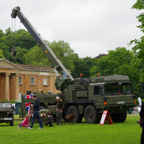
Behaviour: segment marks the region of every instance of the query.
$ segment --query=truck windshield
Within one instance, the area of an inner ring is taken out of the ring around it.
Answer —
[[[124,94],[128,94],[132,93],[132,87],[131,83],[109,83],[105,84],[105,94],[108,95],[113,95]]]
[[[11,107],[11,103],[0,103],[0,107]]]

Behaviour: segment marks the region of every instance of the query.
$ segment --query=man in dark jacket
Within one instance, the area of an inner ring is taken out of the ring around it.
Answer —
[[[140,116],[142,120],[142,127],[141,140],[141,144],[144,144],[144,101],[141,106]]]
[[[40,127],[39,128],[39,129],[43,129],[42,121],[40,117],[38,112],[39,110],[40,105],[39,100],[36,96],[35,94],[33,97],[35,101],[34,104],[35,105],[31,104],[31,107],[32,105],[34,109],[33,110],[33,114],[34,112],[31,124],[31,126],[26,129],[32,129],[33,128],[33,124],[34,124],[36,117],[38,119]]]

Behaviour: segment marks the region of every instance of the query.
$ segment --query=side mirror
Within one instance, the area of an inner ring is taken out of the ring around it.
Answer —
[[[100,89],[103,89],[103,86],[99,86]]]
[[[103,92],[103,86],[99,86],[100,90],[100,95],[103,96],[104,95]]]

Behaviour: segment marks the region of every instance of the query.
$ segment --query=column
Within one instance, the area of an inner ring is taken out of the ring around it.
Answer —
[[[16,100],[20,99],[19,98],[19,74],[17,74],[15,75],[16,79],[16,83],[15,81],[16,87]]]
[[[50,77],[50,82],[48,86],[50,86],[50,90],[53,94],[54,92],[54,79],[53,78],[55,77],[51,76]]]
[[[24,81],[24,93],[26,96],[26,91],[29,91],[30,83],[29,79],[29,75],[27,74],[25,74]]]
[[[9,76],[10,74],[9,73],[5,73],[5,100],[6,98],[9,102],[10,99],[9,94]]]

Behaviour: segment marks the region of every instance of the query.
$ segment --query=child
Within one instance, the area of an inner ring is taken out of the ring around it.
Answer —
[[[28,126],[29,128],[29,115],[26,115],[23,121],[19,123],[18,129],[20,129],[22,126],[27,128]]]

